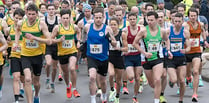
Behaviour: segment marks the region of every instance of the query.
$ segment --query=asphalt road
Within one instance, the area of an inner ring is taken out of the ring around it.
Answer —
[[[88,86],[89,79],[87,73],[87,67],[84,65],[80,65],[79,68],[80,72],[78,72],[78,77],[77,86],[79,93],[80,91],[81,97],[79,98],[74,98],[70,99],[70,100],[66,98],[66,87],[64,83],[64,81],[60,82],[56,79],[55,85],[56,91],[55,89],[55,93],[50,93],[50,90],[45,88],[45,81],[46,75],[44,69],[43,69],[41,77],[41,84],[40,97],[41,103],[90,103],[90,98]],[[1,100],[0,99],[0,103],[13,103],[14,101],[13,91],[12,86],[12,80],[10,77],[8,72],[9,70],[8,68],[4,68],[4,75],[5,75],[3,87],[3,96]],[[153,89],[148,86],[144,86],[144,90],[143,93],[138,95],[139,103],[153,103],[154,94],[153,93]],[[199,99],[199,103],[209,103],[209,91],[209,83],[205,82],[204,83],[204,87],[200,87],[198,91]],[[171,88],[168,85],[165,92],[165,97],[167,98],[168,102],[169,103],[178,103],[178,95],[176,94],[177,90],[177,87]],[[133,89],[133,84],[128,84],[128,86],[130,94],[128,95],[122,95],[121,93],[120,99],[120,103],[132,103]],[[187,86],[186,91],[184,98],[184,103],[192,103],[191,99],[192,93],[192,89],[188,88]],[[26,98],[22,99],[20,99],[20,103],[26,103]],[[100,98],[97,97],[97,103],[101,103]],[[108,95],[110,90],[109,86],[109,82],[108,85]]]

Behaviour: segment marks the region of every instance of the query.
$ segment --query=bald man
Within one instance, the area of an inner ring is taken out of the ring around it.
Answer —
[[[139,10],[137,6],[134,6],[132,7],[130,12],[135,13],[138,15],[137,18],[137,24],[143,25],[144,21],[143,16],[140,16],[139,14]]]

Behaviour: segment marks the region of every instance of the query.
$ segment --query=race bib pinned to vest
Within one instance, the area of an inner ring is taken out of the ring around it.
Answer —
[[[129,53],[138,52],[138,51],[135,47],[134,48],[132,44],[128,44],[128,51]]]
[[[73,40],[66,40],[62,42],[62,48],[72,48],[73,46]]]
[[[195,44],[190,46],[192,47],[199,47],[199,45],[200,39],[198,38],[190,38],[190,42],[195,42],[194,43]],[[193,44],[193,43],[192,43],[192,44]]]
[[[182,43],[171,43],[171,52],[176,52],[181,50],[182,48]]]
[[[95,54],[101,54],[103,50],[102,48],[102,44],[90,44],[90,53]]]
[[[161,44],[159,43],[149,43],[148,46],[148,52],[158,52],[159,51],[159,47],[161,47],[159,45]]]
[[[38,48],[39,46],[39,45],[38,41],[34,40],[32,40],[26,39],[26,48]]]

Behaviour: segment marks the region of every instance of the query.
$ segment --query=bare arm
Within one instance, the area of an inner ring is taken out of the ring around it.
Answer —
[[[50,34],[47,27],[46,23],[42,21],[40,21],[40,28],[43,34],[46,38],[46,39],[38,37],[34,37],[34,39],[40,42],[46,43],[47,45],[51,45],[52,43]]]
[[[80,46],[81,38],[81,32],[77,25],[74,25],[75,30],[77,34],[77,40],[78,40],[77,44],[77,48],[81,47]]]
[[[55,39],[55,38],[58,34],[59,30],[59,26],[57,25],[56,25],[53,30],[52,35],[52,43],[54,44],[60,42],[62,42],[64,38],[64,36],[60,37],[62,38]]]
[[[147,53],[140,47],[139,42],[140,40],[144,38],[146,33],[146,29],[144,28],[142,29],[141,30],[141,31],[137,33],[137,34],[134,40],[133,45],[135,48],[143,54],[145,55]]]
[[[127,37],[127,33],[126,32],[122,32],[122,43],[123,47],[121,49],[122,52],[128,52],[128,48]]]
[[[81,33],[81,41],[84,42],[86,41],[88,32],[89,32],[90,24],[86,24],[83,29]]]
[[[166,29],[161,29],[162,33],[162,36],[166,43],[166,49],[169,50],[170,50],[170,42],[169,37],[170,33],[170,29],[164,30]]]
[[[185,52],[189,52],[191,49],[190,36],[190,32],[188,30],[184,30],[185,42],[186,45]]]
[[[114,36],[113,37],[113,32],[111,28],[108,26],[106,28],[106,33],[105,33],[107,37],[110,37],[111,45],[114,47],[116,47],[117,43]]]
[[[2,25],[3,31],[5,34],[3,35],[8,36],[8,34],[6,33],[8,26],[6,22],[7,21],[2,20]]]
[[[15,44],[18,44],[21,32],[21,28],[22,24],[23,21],[19,21],[17,24],[17,27],[15,33],[16,33],[15,38]]]
[[[203,22],[202,24],[201,22],[201,30],[202,30],[201,34],[204,40],[206,40],[206,32],[204,26]]]
[[[1,31],[0,33],[0,42],[3,44],[0,48],[0,52],[1,52],[7,49],[8,45]]]

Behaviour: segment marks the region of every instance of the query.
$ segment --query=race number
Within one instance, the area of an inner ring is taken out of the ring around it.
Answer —
[[[90,53],[95,54],[101,54],[103,50],[102,49],[102,44],[90,44]]]

